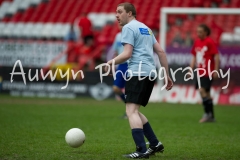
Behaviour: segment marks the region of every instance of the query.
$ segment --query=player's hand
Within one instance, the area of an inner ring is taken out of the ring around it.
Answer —
[[[169,76],[168,76],[166,89],[167,91],[171,90],[173,86],[173,82]]]
[[[187,79],[188,78],[193,77],[193,73],[194,74],[190,69],[186,74]]]
[[[188,71],[186,75],[187,78],[190,78],[192,73],[189,71]]]
[[[104,69],[104,72],[107,73],[109,68],[110,67],[106,65]]]
[[[109,66],[106,65],[104,69],[105,73],[107,73],[109,69],[111,69],[110,70],[109,74],[107,74],[111,76],[112,75],[111,70],[112,60],[111,62],[111,60],[106,63],[109,64],[110,66],[110,68],[109,67]]]

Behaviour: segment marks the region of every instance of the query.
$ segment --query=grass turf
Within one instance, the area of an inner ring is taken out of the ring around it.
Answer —
[[[123,104],[114,100],[97,101],[87,98],[83,98],[71,100],[66,99],[20,98],[5,96],[0,96],[0,159],[12,160],[19,159],[27,159],[31,160],[35,159],[44,160],[66,160],[70,159],[77,160],[114,160],[123,159],[122,154],[133,152],[135,148],[127,120],[120,118],[125,109]],[[163,143],[165,147],[165,152],[149,158],[154,160],[195,159],[212,160],[216,159],[220,160],[231,159],[240,159],[240,107],[232,106],[216,106],[216,112],[217,122],[213,123],[199,124],[198,121],[202,114],[202,109],[201,105],[180,104],[155,103],[151,103],[145,108],[140,109],[148,118],[157,136]],[[86,139],[85,143],[82,147],[75,149],[68,146],[65,141],[65,133],[71,128],[80,128],[86,133]]]

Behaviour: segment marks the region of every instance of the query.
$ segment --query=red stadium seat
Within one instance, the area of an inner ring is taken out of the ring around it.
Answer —
[[[193,7],[202,7],[203,5],[203,1],[201,0],[194,0],[193,3]]]
[[[151,28],[154,28],[154,21],[150,19],[146,21],[145,20],[146,25]]]
[[[229,8],[230,6],[231,5],[227,4],[223,3],[225,4],[220,4],[219,7],[222,8]]]
[[[11,17],[10,21],[13,22],[19,22],[19,21],[23,15],[23,14],[19,12],[17,13],[12,17]]]
[[[176,20],[176,16],[174,15],[169,15],[167,19],[168,24],[173,25],[171,24],[175,24]]]
[[[206,15],[195,15],[195,20],[198,22],[203,23],[206,17],[204,16]]]
[[[172,1],[174,2],[169,5],[172,7],[180,7],[182,3],[182,2],[178,0],[176,1]]]
[[[4,22],[9,22],[10,20],[10,18],[9,17],[5,17],[1,20]]]
[[[203,6],[206,8],[210,8],[211,6],[211,2],[209,1],[204,1]]]
[[[182,2],[182,7],[189,7],[193,6],[193,2],[190,0],[186,0]]]
[[[93,12],[98,13],[102,12],[107,13],[115,13],[116,7],[119,3],[125,2],[125,0],[84,0],[49,0],[48,2],[44,2],[39,4],[35,7],[30,7],[22,13],[16,13],[10,18],[6,17],[0,20],[6,22],[10,21],[15,22],[50,22],[57,23],[61,22],[66,23],[72,23],[82,13],[86,13]],[[160,18],[160,11],[161,7],[207,7],[205,8],[211,7],[212,3],[216,3],[220,8],[234,7],[235,8],[240,7],[240,0],[230,0],[229,3],[225,3],[221,0],[208,0],[204,1],[200,0],[167,0],[169,1],[151,0],[144,1],[136,0],[130,0],[128,1],[134,4],[137,10],[137,19],[146,23],[150,28],[159,30]],[[215,39],[219,38],[222,31],[231,31],[233,27],[240,24],[240,19],[238,15],[226,15],[228,16],[220,15],[196,15],[194,20],[192,21],[188,19],[189,15],[168,15],[168,24],[170,28],[168,32],[172,32],[181,31],[184,38],[186,32],[191,31],[192,33],[192,37],[195,37],[196,27],[201,23],[205,23],[217,31],[213,35]],[[108,44],[112,42],[118,30],[113,28],[118,28],[114,25],[112,26],[108,25],[103,28],[102,32],[94,31],[95,35],[100,37],[100,42]],[[178,27],[175,26],[176,19],[182,19],[182,26]],[[168,42],[170,42],[173,34],[170,34],[170,38],[168,38]],[[0,6],[3,1],[5,0],[0,0]]]

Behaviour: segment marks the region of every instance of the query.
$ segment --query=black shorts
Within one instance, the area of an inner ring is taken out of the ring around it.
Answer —
[[[203,88],[208,92],[209,92],[212,84],[212,80],[209,79],[209,77],[201,77],[200,79],[201,87]],[[199,89],[199,85],[197,79],[196,82],[196,89]]]
[[[153,81],[149,80],[149,77],[147,77],[143,80],[139,81],[139,77],[138,76],[134,76],[128,81],[126,81],[125,89],[126,103],[133,103],[141,105],[145,107],[148,103],[150,97],[154,86],[155,81]]]

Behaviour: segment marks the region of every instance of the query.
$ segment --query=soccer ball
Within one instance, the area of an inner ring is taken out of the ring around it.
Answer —
[[[80,147],[84,142],[85,140],[85,135],[83,131],[81,129],[77,128],[73,128],[71,129],[66,133],[65,138],[66,141],[68,145],[74,148]]]

